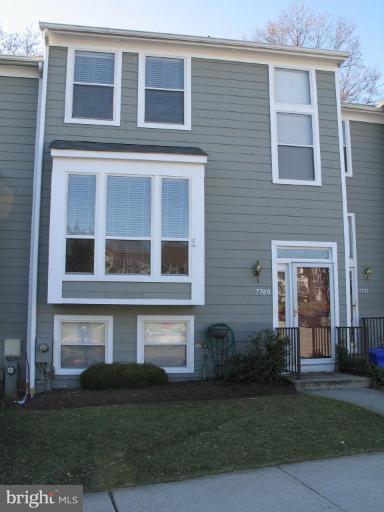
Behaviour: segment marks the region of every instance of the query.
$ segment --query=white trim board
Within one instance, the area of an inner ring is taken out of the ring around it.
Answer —
[[[341,111],[343,119],[351,121],[373,123],[380,124],[384,124],[384,111],[379,109],[376,111],[364,111],[354,110],[346,108],[342,108]]]
[[[69,47],[75,47],[79,49],[92,49],[99,48],[105,51],[119,51],[139,54],[139,52],[172,54],[176,56],[195,58],[223,60],[227,61],[242,62],[293,66],[297,65],[308,66],[318,70],[338,71],[338,59],[331,58],[325,54],[320,56],[310,52],[290,52],[286,49],[280,51],[273,47],[269,49],[264,48],[260,49],[239,47],[224,48],[214,44],[203,46],[193,43],[178,41],[174,42],[165,40],[157,41],[138,37],[133,39],[113,38],[100,37],[96,35],[60,33],[49,31],[49,42],[50,46]]]
[[[172,322],[183,321],[187,322],[187,333],[186,356],[186,367],[164,367],[163,369],[169,374],[177,374],[194,373],[194,316],[186,315],[137,315],[137,363],[145,363],[144,352],[144,322]]]
[[[11,77],[29,78],[38,79],[40,78],[40,73],[39,64],[34,67],[30,66],[26,66],[5,64],[0,63],[0,76]]]

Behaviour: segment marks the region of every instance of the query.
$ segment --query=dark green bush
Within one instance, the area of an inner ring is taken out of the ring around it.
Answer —
[[[248,383],[257,382],[276,382],[280,380],[281,374],[285,368],[285,361],[288,339],[280,336],[273,331],[269,330],[265,330],[258,333],[253,336],[247,349],[244,353],[236,353],[227,360],[226,367],[224,373],[224,380],[228,381]]]
[[[384,388],[384,368],[380,368],[372,365],[369,369],[369,375],[371,378],[371,383],[372,387]]]
[[[369,370],[369,366],[366,357],[358,354],[348,354],[347,350],[343,347],[338,347],[338,367],[339,371],[359,375],[367,375]]]
[[[94,390],[117,389],[139,388],[156,385],[164,384],[168,382],[168,377],[164,370],[152,364],[120,363],[106,364],[96,364],[91,366],[80,375],[80,381],[82,389]]]

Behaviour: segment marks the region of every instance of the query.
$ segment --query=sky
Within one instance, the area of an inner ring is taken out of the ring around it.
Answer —
[[[256,26],[263,26],[267,20],[276,18],[282,8],[290,4],[290,0],[173,0],[0,0],[0,24],[4,31],[22,31],[26,26],[37,25],[38,21],[42,21],[161,32],[240,39],[251,36]],[[364,57],[367,64],[378,67],[384,76],[384,35],[383,31],[384,15],[384,0],[306,0],[311,6],[328,11],[335,16],[346,16],[354,21],[361,38]]]

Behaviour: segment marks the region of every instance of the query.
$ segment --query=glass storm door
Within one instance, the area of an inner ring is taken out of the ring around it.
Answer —
[[[309,359],[332,358],[332,353],[331,334],[333,297],[332,296],[333,285],[332,282],[332,269],[331,265],[323,264],[306,264],[296,263],[292,265],[292,273],[293,325],[299,327],[300,331],[300,351],[302,360]]]

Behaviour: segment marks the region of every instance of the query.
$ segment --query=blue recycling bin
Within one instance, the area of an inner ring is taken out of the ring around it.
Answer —
[[[375,365],[380,368],[384,368],[384,348],[379,348],[375,349],[370,349],[369,352],[369,363]]]

